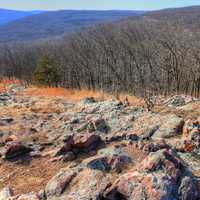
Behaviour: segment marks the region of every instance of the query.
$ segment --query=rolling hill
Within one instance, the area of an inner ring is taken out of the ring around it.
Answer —
[[[0,42],[17,41],[24,41],[40,39],[57,36],[59,36],[67,32],[71,32],[73,31],[80,30],[80,28],[90,26],[95,24],[119,20],[128,17],[141,15],[145,12],[141,11],[86,11],[64,10],[58,11],[50,11],[43,13],[26,17],[9,23],[4,25],[0,27]]]
[[[21,19],[25,17],[30,16],[32,15],[41,13],[43,11],[18,11],[14,10],[0,9],[0,26],[4,25],[10,22]]]
[[[200,29],[200,6],[191,6],[189,7],[175,8],[160,10],[146,13],[145,16],[152,19],[162,21],[168,21],[171,23],[182,25],[183,25],[188,28],[191,29],[191,28],[197,30],[195,29]]]

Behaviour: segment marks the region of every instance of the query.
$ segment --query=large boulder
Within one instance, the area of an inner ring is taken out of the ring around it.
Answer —
[[[177,200],[176,196],[174,184],[172,179],[168,176],[163,173],[152,174],[148,174],[140,173],[136,171],[137,172],[133,172],[125,174],[115,181],[111,188],[107,189],[107,190],[104,194],[104,198],[110,200],[114,200],[118,199],[127,200],[127,199],[132,200],[144,200],[142,199],[149,200]]]

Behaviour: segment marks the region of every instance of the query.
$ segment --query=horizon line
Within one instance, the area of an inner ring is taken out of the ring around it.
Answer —
[[[0,10],[19,11],[24,12],[26,12],[42,11],[46,12],[45,11],[49,12],[54,11],[128,11],[132,12],[136,11],[135,12],[139,11],[140,12],[157,11],[169,9],[185,8],[192,7],[196,7],[200,6],[200,5],[192,5],[190,6],[184,6],[170,7],[154,9],[136,9],[138,8],[134,9],[80,9],[72,8],[66,9],[68,8],[52,9],[20,9],[4,8],[0,7]]]

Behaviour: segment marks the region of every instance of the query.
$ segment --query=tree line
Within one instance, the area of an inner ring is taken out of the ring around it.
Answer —
[[[93,90],[102,90],[113,93],[126,92],[136,95],[144,95],[147,93],[168,95],[178,93],[190,94],[196,96],[200,96],[200,31],[197,29],[194,31],[181,24],[171,23],[167,21],[156,20],[146,17],[136,20],[130,19],[119,22],[103,24],[57,39],[52,40],[50,39],[25,43],[0,44],[0,76],[15,77],[22,80],[28,84],[33,83],[37,78],[36,82],[52,86],[59,86],[67,88],[74,88],[78,89],[85,88]],[[48,65],[48,70],[44,70]]]

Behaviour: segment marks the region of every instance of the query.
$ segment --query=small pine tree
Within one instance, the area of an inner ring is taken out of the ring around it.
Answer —
[[[33,74],[33,83],[37,85],[44,86],[57,86],[60,78],[58,73],[57,68],[52,65],[48,56],[43,56],[45,57],[42,57],[38,64],[38,65],[36,69]]]

